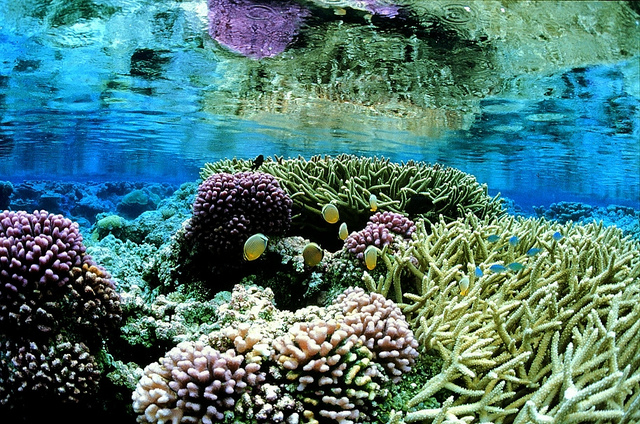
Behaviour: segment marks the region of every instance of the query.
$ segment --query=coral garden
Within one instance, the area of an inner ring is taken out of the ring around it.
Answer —
[[[505,213],[502,198],[488,196],[487,188],[462,171],[431,164],[344,156],[303,159],[268,158],[262,163],[233,159],[205,165],[200,182],[183,184],[169,199],[156,199],[146,187],[130,187],[116,206],[91,220],[85,236],[70,218],[44,211],[27,212],[3,211],[0,222],[0,413],[14,422],[32,422],[62,414],[79,423],[98,413],[109,419],[145,423],[472,423],[631,423],[640,421],[640,254],[635,211],[610,208],[607,223],[597,219],[598,210],[585,205],[557,204],[536,211],[538,218]],[[243,244],[258,232],[263,245],[250,262],[242,258]],[[322,253],[311,265],[301,254],[310,244]],[[338,220],[322,218],[325,205],[336,206]],[[377,263],[362,261],[370,245],[376,248]],[[632,223],[619,228],[611,224],[617,215]],[[6,189],[5,204],[11,205],[12,191]],[[344,223],[351,233],[339,232]]]

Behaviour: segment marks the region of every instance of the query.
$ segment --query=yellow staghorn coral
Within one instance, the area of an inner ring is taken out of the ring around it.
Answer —
[[[510,217],[482,220],[471,214],[450,223],[441,218],[428,232],[420,219],[412,240],[392,254],[386,251],[382,258],[388,272],[375,280],[366,272],[362,278],[368,289],[395,299],[413,327],[416,338],[425,349],[443,358],[442,371],[419,389],[406,405],[407,412],[396,411],[390,418],[390,423],[445,422],[542,423],[631,423],[640,420],[640,246],[616,228],[593,223],[560,225],[545,220]],[[421,403],[444,388],[453,395],[438,408],[420,409]],[[464,296],[459,282],[464,279],[469,291]]]
[[[337,206],[342,220],[348,223],[365,221],[371,213],[370,199],[372,194],[377,197],[377,210],[404,213],[435,220],[441,215],[450,220],[463,216],[470,212],[482,217],[500,216],[504,214],[500,198],[487,196],[487,185],[478,183],[474,177],[457,169],[419,162],[393,163],[389,159],[341,154],[335,157],[315,155],[308,160],[301,157],[291,159],[275,156],[275,160],[268,157],[260,166],[260,171],[274,175],[293,200],[294,223],[301,213],[311,213],[321,217],[323,206],[330,203]],[[252,169],[252,161],[233,158],[205,164],[199,176],[204,179],[219,172],[233,173]]]

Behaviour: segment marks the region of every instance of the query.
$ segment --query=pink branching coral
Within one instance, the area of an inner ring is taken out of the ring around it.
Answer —
[[[365,346],[373,352],[375,361],[382,364],[391,376],[394,383],[399,381],[403,373],[409,372],[418,354],[417,350],[418,344],[400,308],[392,301],[377,293],[366,293],[362,288],[349,288],[334,301],[334,305],[341,307],[341,311],[344,315],[343,322],[355,329],[355,333],[363,342]]]
[[[212,175],[201,183],[193,207],[193,215],[186,228],[186,240],[193,240],[213,253],[219,253],[233,251],[241,252],[241,247],[248,237],[256,233],[281,234],[290,227],[292,201],[272,175],[258,172],[242,172],[236,174],[220,173]]]
[[[387,211],[385,212],[378,212],[371,216],[367,224],[363,230],[357,232],[353,232],[346,238],[344,246],[347,250],[355,255],[358,259],[362,259],[365,250],[368,246],[373,245],[381,249],[385,246],[394,242],[394,235],[399,235],[405,239],[409,239],[416,228],[413,221],[401,214]]]
[[[166,422],[216,422],[225,412],[239,414],[259,422],[355,423],[365,421],[375,399],[385,394],[384,385],[390,381],[397,382],[402,374],[409,371],[417,356],[417,343],[404,317],[395,303],[377,294],[368,294],[360,288],[347,290],[326,308],[310,307],[294,312],[280,311],[271,307],[267,315],[257,315],[254,307],[269,299],[268,291],[247,290],[237,285],[232,296],[234,301],[221,308],[229,326],[201,338],[198,342],[185,342],[180,344],[159,361],[148,366],[133,395],[135,411],[139,413],[139,422],[147,423]]]
[[[158,362],[147,366],[136,390],[133,395],[133,403],[134,411],[143,414],[139,416],[138,422],[147,423],[164,422],[215,423],[223,419],[225,412],[232,411],[241,395],[251,387],[263,382],[265,378],[265,374],[258,363],[247,363],[243,355],[236,354],[234,350],[221,352],[201,342],[182,342]]]

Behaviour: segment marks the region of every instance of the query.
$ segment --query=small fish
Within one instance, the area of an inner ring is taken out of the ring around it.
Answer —
[[[555,232],[552,237],[556,241],[560,241],[564,236],[559,232]]]
[[[326,222],[333,224],[339,221],[339,212],[336,206],[332,204],[327,204],[323,207],[322,211],[322,215]]]
[[[509,240],[508,239],[510,245],[515,247],[519,242],[520,241],[518,237],[514,235],[515,236],[510,237]]]
[[[492,272],[499,273],[507,271],[507,268],[503,265],[499,264],[495,264],[489,267],[489,268]]]
[[[524,267],[524,265],[518,262],[514,262],[507,265],[507,268],[513,271],[518,271],[523,269]]]
[[[248,261],[252,261],[260,257],[264,252],[266,250],[268,239],[264,234],[258,233],[248,238],[245,243],[243,253],[244,259]]]
[[[465,296],[468,294],[469,290],[469,284],[470,286],[469,278],[465,276],[459,282],[460,294],[461,296]]]
[[[500,240],[500,236],[496,235],[497,234],[492,234],[487,237],[487,241],[491,243],[494,243]]]
[[[372,212],[376,212],[378,208],[377,199],[378,198],[374,195],[376,194],[371,194],[369,198],[370,211]]]
[[[476,266],[475,271],[475,275],[478,279],[479,278],[483,276],[483,272],[479,266]]]
[[[319,245],[315,243],[311,242],[305,246],[302,253],[305,265],[310,267],[314,267],[322,261],[324,253],[323,249]]]
[[[263,164],[264,160],[264,156],[262,154],[258,156],[253,160],[253,163],[251,167],[251,170],[255,171]]]
[[[372,245],[370,245],[365,249],[364,254],[364,258],[367,269],[372,270],[376,267],[377,263],[378,248]]]
[[[348,231],[346,222],[344,222],[340,225],[338,235],[341,240],[345,240],[348,236]]]
[[[534,247],[530,249],[525,253],[529,256],[534,256],[540,252],[541,250],[540,248],[536,248]]]

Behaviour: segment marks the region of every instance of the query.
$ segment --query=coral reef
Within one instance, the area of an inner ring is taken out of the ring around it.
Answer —
[[[59,402],[66,404],[92,403],[90,397],[97,391],[101,376],[99,367],[86,345],[82,343],[71,343],[58,337],[54,343],[45,345],[35,342],[18,344],[8,341],[4,344],[4,358],[0,358],[0,405],[5,406],[10,405],[13,410],[34,406],[38,403],[42,406],[52,402]]]
[[[389,380],[398,381],[403,373],[409,372],[417,356],[417,342],[396,304],[377,294],[367,294],[361,289],[348,289],[328,307],[307,307],[294,312],[280,311],[272,305],[272,291],[236,286],[229,303],[218,308],[223,329],[201,337],[198,341],[180,343],[159,361],[146,367],[133,396],[133,403],[139,422],[214,422],[230,416],[252,418],[260,422],[329,422],[352,423],[364,420],[375,399],[384,396],[382,386]]]
[[[87,254],[77,224],[62,216],[51,214],[43,210],[32,213],[4,211],[0,215],[0,340],[6,347],[5,357],[0,363],[0,384],[3,388],[0,402],[4,413],[38,413],[29,410],[36,399],[45,398],[55,401],[78,403],[80,399],[89,400],[94,393],[100,374],[93,356],[105,348],[105,341],[116,332],[121,319],[120,298],[108,273]]]
[[[382,211],[406,213],[413,217],[419,216],[431,220],[437,220],[440,214],[450,221],[471,212],[481,217],[501,216],[503,212],[499,197],[488,197],[486,185],[479,184],[474,177],[457,169],[411,161],[401,164],[382,159],[341,154],[335,157],[325,156],[314,156],[307,160],[303,158],[285,159],[281,157],[267,158],[260,169],[277,177],[283,187],[293,199],[294,222],[298,219],[304,220],[310,214],[320,217],[323,206],[329,202],[339,207],[341,219],[347,222],[350,228],[359,228],[370,216],[369,197],[374,193],[378,199],[378,208]],[[227,159],[206,164],[201,171],[201,178],[205,179],[217,172],[236,172],[250,169],[252,162],[240,159]]]
[[[381,249],[385,246],[391,245],[394,240],[394,234],[406,239],[410,239],[412,234],[416,229],[414,222],[401,214],[390,212],[379,212],[371,216],[365,228],[357,232],[352,232],[345,240],[344,247],[359,259],[363,259],[363,254],[367,246],[373,245]]]
[[[476,418],[497,423],[554,422],[633,422],[639,420],[640,350],[637,340],[640,329],[640,250],[637,242],[623,237],[619,229],[598,224],[555,224],[547,221],[509,217],[485,221],[469,215],[463,219],[448,223],[442,220],[427,233],[422,222],[418,222],[415,238],[394,255],[386,255],[387,275],[375,280],[366,274],[364,278],[368,288],[406,303],[399,304],[424,348],[439,355],[444,360],[440,373],[421,387],[407,403],[404,412],[396,411],[390,422],[422,422],[426,420],[461,422]],[[445,388],[451,396],[437,408],[416,407],[422,402]],[[466,296],[460,289],[462,280],[470,286]]]
[[[148,198],[154,200],[138,206],[137,210],[130,210],[133,214],[152,208],[159,198],[169,196],[176,190],[177,186],[170,184],[158,184],[127,182],[76,183],[60,181],[25,181],[13,185],[12,193],[8,200],[6,207],[0,207],[0,209],[25,210],[45,209],[52,213],[59,213],[79,223],[80,227],[90,227],[96,220],[96,215],[100,213],[114,214],[120,207],[128,210],[123,201],[128,195],[134,192],[139,192]],[[137,215],[128,215],[127,218],[132,219]],[[133,197],[128,198],[133,201]]]
[[[220,173],[210,175],[200,184],[193,208],[193,216],[185,227],[185,241],[196,243],[199,247],[213,254],[223,254],[228,258],[235,253],[241,254],[241,248],[247,238],[256,233],[263,233],[267,235],[281,234],[289,228],[291,217],[291,199],[281,187],[276,178],[271,175],[259,172],[243,172],[234,174]]]

